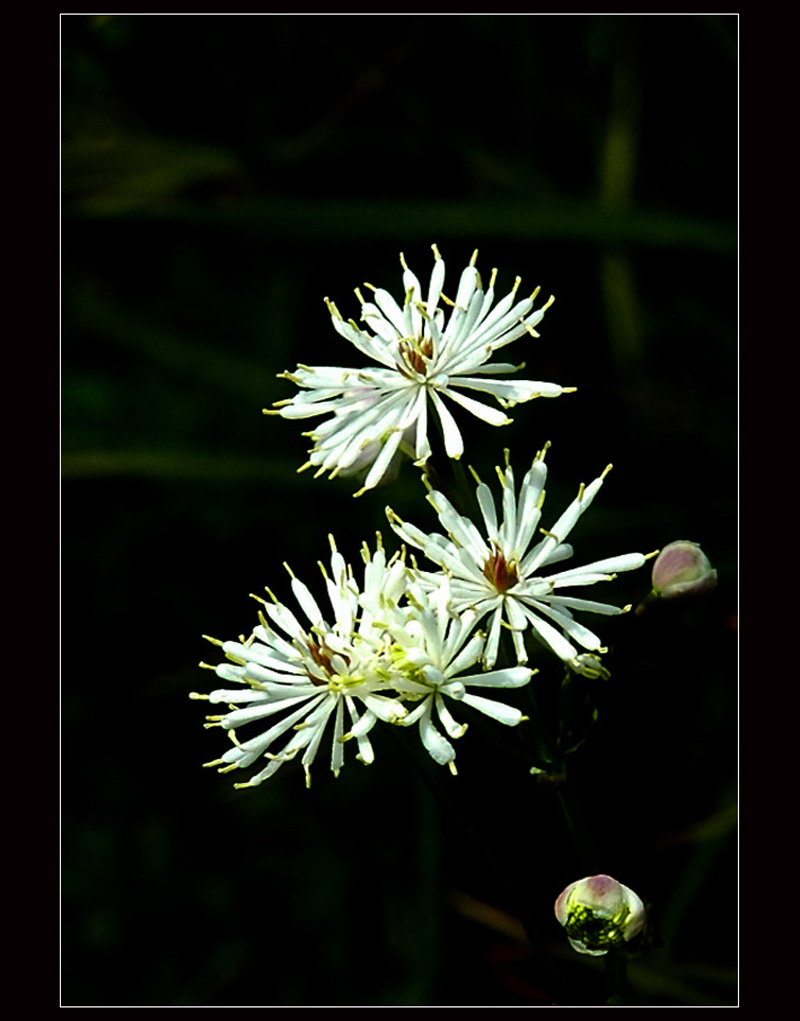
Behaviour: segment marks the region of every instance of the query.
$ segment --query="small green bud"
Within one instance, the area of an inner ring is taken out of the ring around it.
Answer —
[[[569,668],[576,673],[591,679],[599,679],[608,680],[612,674],[603,666],[599,657],[590,653],[584,653],[578,655],[568,662]]]
[[[577,952],[598,956],[633,939],[645,925],[645,909],[641,899],[631,890],[607,875],[596,875],[574,882],[564,889],[555,902],[555,914],[558,921],[565,929],[571,945]]]
[[[713,589],[717,583],[717,571],[713,569],[707,557],[696,543],[688,541],[674,541],[664,548],[655,560],[652,571],[652,583],[655,594],[661,598],[668,599],[690,594],[698,594]]]

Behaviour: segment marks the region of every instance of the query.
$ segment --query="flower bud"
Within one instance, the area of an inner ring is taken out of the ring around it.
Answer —
[[[590,653],[583,653],[568,661],[568,665],[572,671],[590,679],[599,679],[608,680],[612,674],[603,666],[599,657]]]
[[[632,890],[606,875],[595,875],[572,883],[560,894],[555,903],[555,914],[558,921],[565,929],[571,945],[577,952],[597,956],[606,954],[609,950],[633,939],[643,928],[645,921],[645,909],[641,900]]]
[[[717,571],[713,568],[698,544],[688,541],[675,541],[666,546],[656,558],[652,571],[653,590],[657,596],[667,599],[689,594],[696,594],[712,590],[717,585]]]

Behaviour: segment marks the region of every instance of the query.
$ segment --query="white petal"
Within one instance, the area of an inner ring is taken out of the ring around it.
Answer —
[[[427,312],[429,317],[433,317],[437,307],[445,277],[445,264],[443,259],[440,258],[435,260],[433,269],[431,275],[427,301]]]
[[[439,718],[448,736],[453,739],[461,738],[467,729],[467,725],[457,723],[448,710],[441,695],[437,693],[436,698],[436,707]]]
[[[425,748],[434,760],[441,765],[445,765],[455,760],[455,750],[446,738],[438,732],[432,723],[429,704],[426,713],[421,717],[419,726],[421,739]]]
[[[622,608],[612,605],[584,599],[564,596],[557,596],[551,595],[547,597],[547,602],[552,605],[561,606],[571,609],[597,613],[607,615],[618,615],[626,612]]]
[[[567,610],[561,611],[556,607],[551,606],[544,601],[531,604],[536,613],[546,614],[563,629],[569,637],[590,651],[598,651],[602,645],[600,638],[583,625],[573,619]]]
[[[391,461],[398,449],[403,434],[398,430],[391,434],[384,444],[378,456],[372,466],[364,482],[364,489],[370,489],[377,485],[388,469]]]
[[[484,697],[468,694],[464,695],[464,701],[473,708],[503,724],[511,726],[517,725],[523,717],[522,713],[517,709]]]
[[[322,623],[322,614],[315,600],[310,591],[305,584],[296,577],[292,577],[291,582],[291,586],[294,594],[298,602],[313,626]]]
[[[487,532],[487,536],[490,540],[498,538],[498,523],[496,510],[493,497],[489,488],[486,484],[480,483],[476,491],[477,497]]]
[[[636,569],[644,565],[646,559],[641,553],[631,553],[594,562],[579,568],[573,568],[549,577],[547,581],[563,581],[585,574],[614,573]]]
[[[517,688],[528,684],[534,672],[526,667],[519,666],[471,675],[459,678],[464,684],[470,687]]]
[[[459,459],[463,453],[464,448],[461,434],[456,423],[451,414],[435,390],[431,390],[430,393],[439,416],[442,426],[446,453],[450,458]]]
[[[541,510],[539,502],[546,476],[546,469],[543,470],[543,462],[539,460],[534,467],[542,466],[536,473],[532,468],[523,481],[521,489],[518,511],[517,531],[513,541],[513,550],[517,557],[524,556],[541,518]],[[520,568],[523,577],[525,572]]]
[[[500,409],[492,408],[462,394],[448,386],[442,388],[442,392],[459,404],[478,418],[494,426],[500,426],[510,424],[511,420]],[[458,379],[452,381],[457,385]]]
[[[567,661],[573,658],[578,654],[576,649],[563,637],[559,631],[546,621],[543,620],[526,607],[523,607],[531,627],[537,637],[563,660]]]
[[[468,388],[481,390],[491,394],[497,398],[513,404],[525,402],[540,397],[555,397],[560,395],[564,392],[564,388],[556,384],[539,381],[517,380],[502,381],[498,380],[487,380],[480,377],[468,377],[455,374],[452,378],[452,384]]]
[[[502,599],[500,599],[493,616],[488,639],[486,645],[484,656],[484,661],[487,668],[491,668],[495,663],[497,658],[499,647],[500,629],[502,617],[503,605]]]
[[[337,776],[344,763],[344,746],[341,739],[343,735],[343,701],[340,697],[337,704],[332,743],[331,768],[332,772]]]
[[[394,298],[385,289],[378,289],[374,295],[375,302],[383,314],[389,321],[395,329],[400,337],[406,336],[406,325],[404,319],[403,313]]]

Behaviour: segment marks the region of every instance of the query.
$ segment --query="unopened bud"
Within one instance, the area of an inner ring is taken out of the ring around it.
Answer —
[[[568,662],[568,666],[576,673],[591,679],[599,679],[608,680],[611,676],[609,671],[603,666],[599,657],[590,653],[584,653],[577,656]]]
[[[717,583],[717,571],[713,569],[708,559],[699,546],[691,541],[677,541],[669,544],[661,551],[653,566],[652,573],[653,590],[657,596],[667,599],[690,594],[698,594],[713,589]]]
[[[582,879],[569,885],[555,901],[555,917],[565,929],[571,945],[577,952],[598,956],[633,939],[645,925],[645,910],[643,902],[632,890],[606,875],[597,875]]]

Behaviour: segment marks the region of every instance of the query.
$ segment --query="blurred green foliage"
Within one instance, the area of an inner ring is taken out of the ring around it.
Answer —
[[[394,485],[353,502],[351,483],[295,474],[307,447],[296,424],[260,414],[293,391],[276,373],[305,364],[355,364],[358,357],[331,329],[322,298],[355,315],[353,287],[365,280],[400,291],[399,250],[424,280],[438,242],[452,282],[478,246],[482,271],[557,295],[535,341],[518,341],[510,356],[528,364],[525,376],[578,386],[578,394],[518,407],[505,430],[464,422],[469,462],[486,476],[508,445],[520,470],[546,439],[553,440],[547,506],[553,516],[611,460],[616,468],[574,539],[581,561],[687,538],[701,543],[721,577],[713,598],[602,623],[612,649],[598,728],[578,758],[576,782],[606,870],[651,902],[656,945],[631,968],[632,995],[647,1005],[722,1005],[736,1002],[736,387],[737,19],[732,16],[291,16],[63,15],[63,149],[64,1003],[69,1006],[368,1005],[532,1005],[603,1003],[602,965],[571,953],[552,915],[553,900],[579,867],[552,791],[532,781],[518,735],[482,733],[477,719],[459,749],[459,777],[440,776],[408,732],[380,734],[373,767],[350,763],[335,782],[320,759],[310,792],[290,765],[258,791],[233,792],[229,778],[199,768],[221,750],[187,693],[208,681],[195,664],[214,655],[200,634],[233,637],[256,623],[251,591],[288,592],[282,560],[312,583],[330,531],[349,560],[385,524],[384,505],[432,528],[417,471],[408,465]],[[543,658],[537,689],[545,712],[554,706],[560,673]],[[496,921],[525,911],[539,936],[529,947]],[[616,581],[616,600],[638,603],[648,591],[646,576]],[[455,815],[466,817],[486,846],[470,841]],[[439,787],[457,811],[443,810],[430,788]]]

